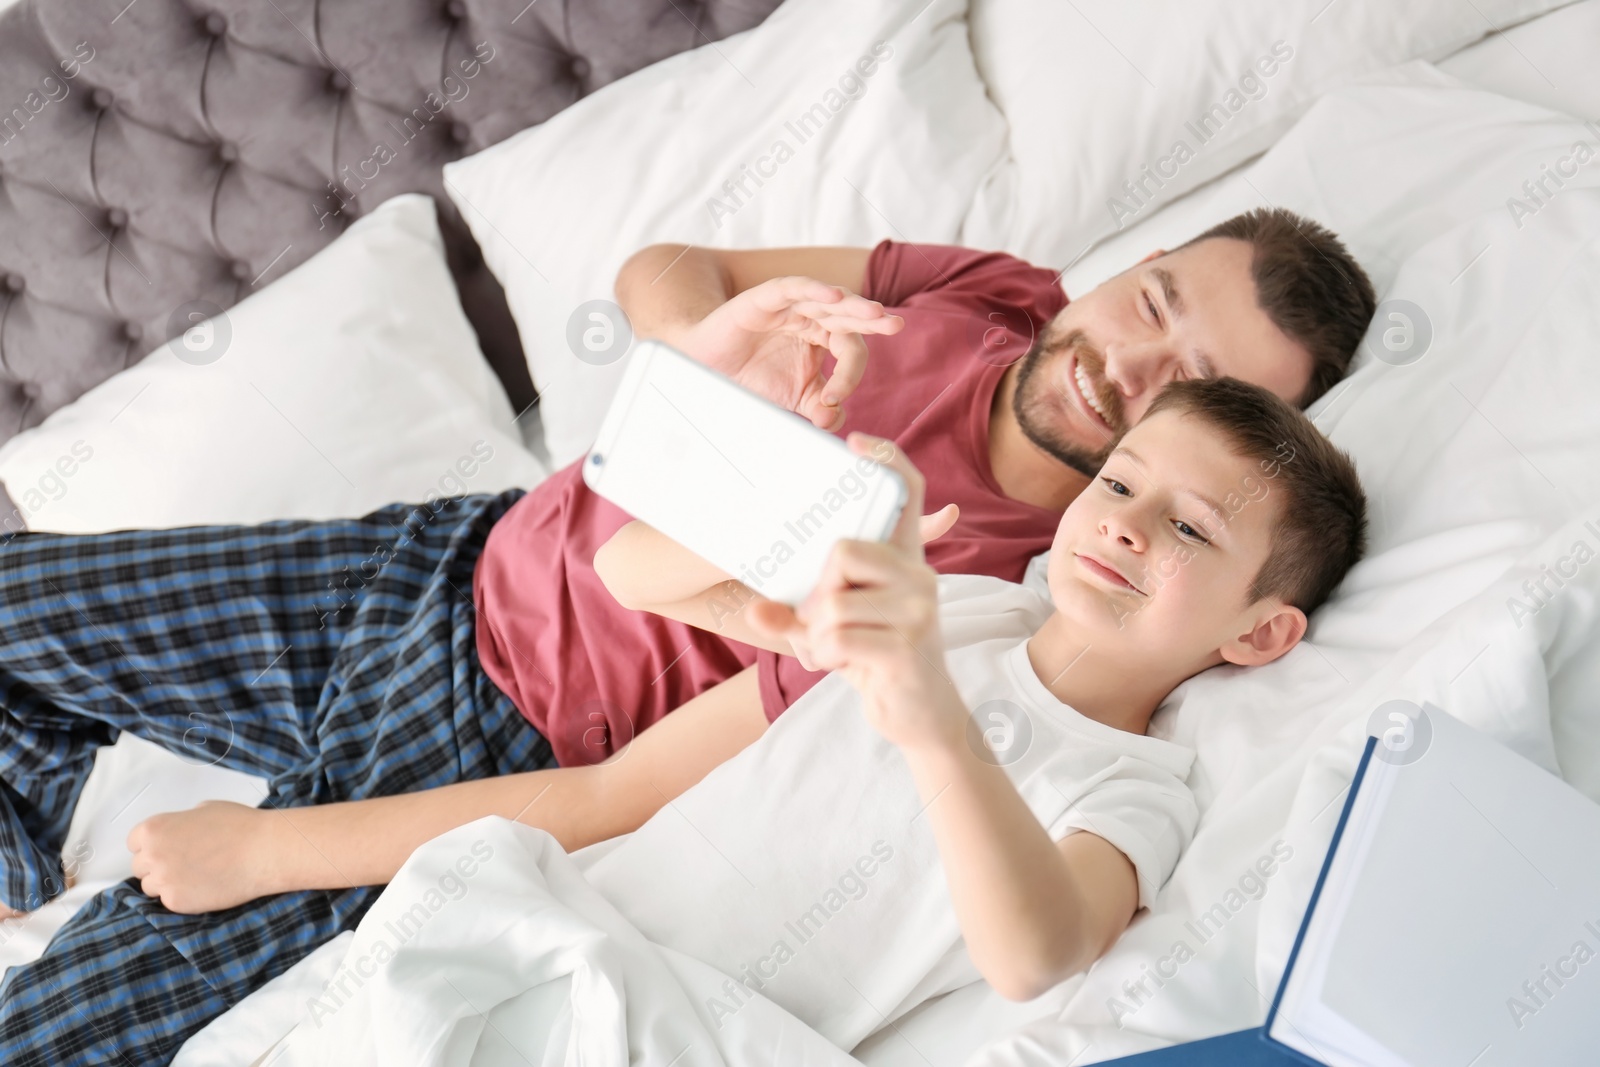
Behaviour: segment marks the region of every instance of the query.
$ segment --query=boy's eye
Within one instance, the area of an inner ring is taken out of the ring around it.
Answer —
[[[1181,520],[1174,520],[1174,525],[1183,536],[1204,545],[1210,542],[1197,530],[1189,524]]]
[[[1161,323],[1161,316],[1154,302],[1147,291],[1144,295],[1146,305],[1149,312],[1158,327]]]
[[[1102,482],[1106,484],[1110,491],[1118,495],[1131,495],[1131,491],[1122,483],[1113,478],[1107,477],[1102,477]]]

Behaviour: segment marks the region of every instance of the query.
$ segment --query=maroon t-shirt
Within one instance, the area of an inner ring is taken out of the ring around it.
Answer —
[[[479,659],[488,676],[550,741],[561,766],[597,763],[676,707],[755,662],[758,650],[659,616],[620,608],[593,571],[593,555],[630,517],[586,488],[579,461],[550,477],[510,509],[492,528],[474,574]],[[897,310],[907,323],[897,336],[866,338],[871,356],[864,380],[846,403],[847,422],[841,434],[858,429],[895,440],[927,478],[927,511],[957,502],[962,515],[953,529],[926,549],[929,563],[941,572],[986,574],[1019,581],[1029,559],[1050,546],[1059,514],[1006,498],[992,477],[988,456],[988,422],[994,391],[1008,364],[1025,353],[1033,335],[1067,303],[1053,273],[1000,253],[883,241],[869,256],[862,294]],[[762,651],[759,686],[769,721],[824,675],[802,669],[795,659]]]
[[[862,293],[903,315],[906,326],[895,336],[868,336],[870,358],[864,380],[846,403],[847,418],[841,434],[856,430],[892,438],[926,478],[926,514],[955,502],[961,515],[950,531],[925,547],[926,561],[940,573],[977,573],[1020,582],[1029,560],[1050,547],[1061,514],[1006,497],[995,480],[989,460],[989,423],[995,392],[1008,366],[1025,354],[1034,337],[1068,302],[1053,273],[1002,253],[884,241],[869,256]],[[826,674],[805,670],[795,658],[762,650],[757,653],[759,687],[766,716],[772,721]]]

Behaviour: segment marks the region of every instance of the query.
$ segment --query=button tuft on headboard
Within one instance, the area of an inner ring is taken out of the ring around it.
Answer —
[[[551,118],[552,109],[669,54],[758,24],[780,0],[541,0],[359,0],[142,0],[108,26],[130,0],[0,0],[0,84],[21,83],[4,72],[59,69],[57,52],[85,35],[96,50],[61,103],[0,149],[0,414],[0,444],[167,340],[166,311],[203,296],[228,307],[305,259],[391,196],[406,192],[430,194],[438,202],[454,276],[486,355],[518,410],[535,398],[525,356],[499,283],[488,270],[441,184],[441,165]],[[472,96],[434,113],[439,98],[471,88]],[[35,403],[21,392],[26,378],[43,388]],[[611,32],[625,10],[629,32]]]

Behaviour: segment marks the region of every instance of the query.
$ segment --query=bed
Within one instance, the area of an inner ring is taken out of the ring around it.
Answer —
[[[228,261],[181,269],[145,246],[141,214],[73,223],[80,241],[48,254],[0,229],[8,298],[0,348],[18,385],[0,475],[31,528],[74,530],[338,513],[405,495],[449,490],[456,457],[488,439],[496,457],[472,488],[527,484],[583,453],[620,363],[575,358],[565,336],[576,310],[606,297],[620,258],[653,239],[739,245],[908,239],[1000,247],[1061,268],[1069,295],[1235,211],[1265,203],[1295,207],[1334,226],[1368,267],[1384,303],[1354,375],[1311,410],[1320,427],[1355,456],[1374,499],[1373,549],[1292,656],[1247,678],[1213,670],[1183,686],[1152,727],[1195,747],[1201,830],[1158,902],[1091,972],[1024,1006],[1004,1002],[979,982],[891,1020],[851,1049],[870,1065],[1084,1063],[1261,1022],[1373,707],[1394,695],[1431,703],[1491,733],[1600,801],[1600,727],[1593,713],[1600,574],[1581,568],[1554,596],[1531,598],[1524,586],[1600,524],[1594,298],[1600,279],[1600,165],[1577,160],[1576,144],[1600,145],[1600,77],[1582,46],[1600,34],[1600,2],[1419,7],[1401,27],[1382,5],[1309,6],[1279,15],[1191,6],[1213,59],[1178,62],[1139,35],[1158,5],[1067,5],[1044,22],[1017,3],[788,3],[755,29],[722,39],[767,14],[745,4],[701,38],[682,38],[666,8],[616,63],[587,65],[578,81],[637,72],[572,107],[510,113],[519,89],[483,83],[513,54],[477,55],[479,36],[429,29],[457,78],[450,107],[482,107],[439,155],[377,164],[366,197],[292,203],[298,238],[239,208],[262,241]],[[127,872],[122,837],[142,816],[217,796],[255,803],[261,784],[214,766],[223,721],[183,760],[126,738],[103,754],[73,822],[80,883],[38,915],[4,925],[4,960],[30,959],[75,905]],[[250,1063],[283,1036],[348,946],[335,942],[195,1038],[180,1063]],[[66,96],[43,91],[39,120],[79,103],[92,116],[124,105],[90,87],[121,72],[110,44],[83,60],[70,29],[25,3],[0,17],[0,48],[27,51],[35,66],[0,65],[5,90],[20,101],[39,84],[38,50],[79,64]],[[78,116],[50,143],[41,123],[0,144],[0,184],[12,224],[47,199],[26,171],[103,127]],[[1172,976],[1149,980],[1193,917],[1225,901],[1257,857],[1278,845],[1295,856]],[[761,164],[788,120],[830,100],[841,104],[794,155],[736,197],[722,186]],[[112,294],[189,270],[204,317],[173,317],[189,289],[140,316],[111,317]],[[273,48],[334,59],[339,21],[286,6]],[[212,12],[162,21],[156,0],[142,0],[105,26],[203,38]],[[213,141],[181,174],[213,186],[212,216],[227,207],[224,147],[250,160],[244,136]],[[81,365],[53,377],[41,338],[62,337],[61,305],[97,340]],[[100,306],[62,304],[47,265],[98,263]],[[508,35],[547,9],[467,4],[460,10]],[[1171,151],[1200,100],[1224,107],[1190,159]],[[598,7],[557,21],[568,45],[617,16]],[[146,209],[182,236],[197,223],[153,194]],[[460,306],[423,317],[416,310],[455,278]],[[220,37],[257,32],[262,15],[226,12]],[[845,79],[883,41],[891,50],[874,75]],[[96,455],[66,476],[58,462],[81,439]],[[199,326],[227,320],[226,361]],[[62,188],[56,203],[106,199],[106,190]],[[272,122],[304,123],[304,93]],[[285,337],[284,307],[316,326]],[[176,107],[171,99],[136,94],[129,107]],[[1126,111],[1060,104],[1129,99]],[[324,67],[318,92],[347,93]]]

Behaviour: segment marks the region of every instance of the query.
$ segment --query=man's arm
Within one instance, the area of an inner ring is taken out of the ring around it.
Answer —
[[[767,728],[753,666],[684,704],[602,764],[550,769],[455,784],[416,793],[287,809],[260,809],[214,800],[189,811],[159,814],[136,825],[128,837],[134,872],[146,894],[158,896],[171,911],[190,914],[218,910],[276,892],[387,884],[416,847],[440,834],[490,814],[548,830],[569,851],[637,829],[659,809],[758,738]]]
[[[628,258],[614,282],[617,297],[638,336],[657,338],[682,349],[682,334],[732,297],[763,283],[785,277],[805,277],[858,294],[862,288],[870,248],[814,246],[748,250],[723,250],[677,244],[659,244],[646,247]]]
[[[868,249],[812,248],[726,251],[679,245],[657,245],[634,254],[617,275],[616,295],[637,336],[658,338],[822,428],[834,430],[844,423],[844,404],[864,375],[869,353],[861,334],[894,334],[904,326],[904,320],[852,291],[863,280]],[[835,361],[831,374],[824,376],[825,358],[831,355]]]

